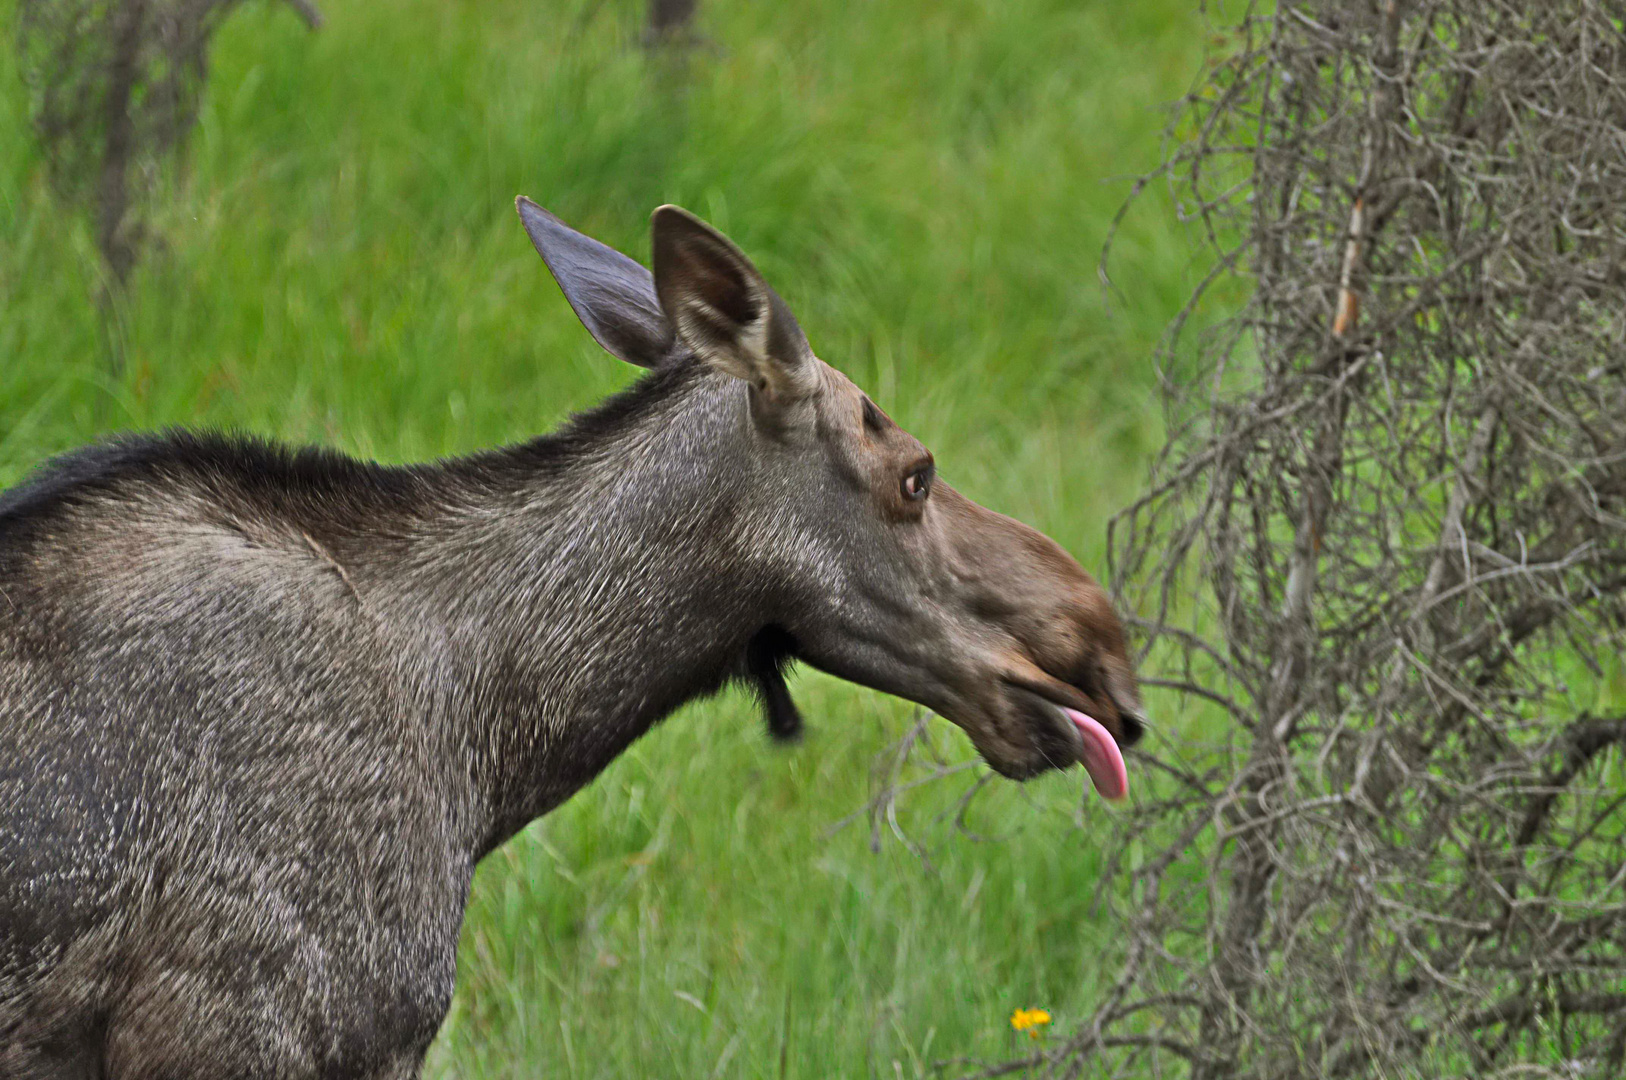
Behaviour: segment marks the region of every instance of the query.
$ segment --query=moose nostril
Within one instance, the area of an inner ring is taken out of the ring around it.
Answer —
[[[1135,745],[1145,733],[1146,725],[1144,718],[1134,713],[1125,711],[1120,714],[1122,733],[1121,746],[1128,747]]]

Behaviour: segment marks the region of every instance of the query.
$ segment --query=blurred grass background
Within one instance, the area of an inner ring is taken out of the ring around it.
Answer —
[[[0,49],[0,484],[11,484],[46,457],[113,430],[180,424],[250,430],[396,462],[452,454],[541,432],[635,378],[582,331],[521,232],[511,201],[524,192],[589,233],[647,260],[647,214],[659,202],[679,202],[731,233],[793,306],[815,347],[935,450],[944,475],[974,499],[1042,527],[1099,572],[1106,517],[1135,493],[1159,436],[1150,348],[1191,283],[1190,247],[1157,199],[1137,210],[1118,246],[1111,311],[1097,282],[1098,248],[1132,176],[1157,162],[1165,102],[1185,91],[1200,61],[1203,30],[1188,1],[908,0],[782,5],[702,0],[698,49],[653,55],[638,47],[639,0],[401,0],[389,5],[323,0],[327,25],[313,36],[280,4],[249,3],[219,33],[201,120],[156,221],[163,245],[149,250],[119,317],[127,368],[108,376],[92,300],[100,271],[87,223],[49,197],[12,51]],[[697,704],[657,729],[578,797],[490,858],[478,874],[460,956],[458,997],[429,1062],[432,1077],[920,1076],[941,1059],[1016,1051],[1011,1010],[1041,1005],[1063,1030],[1092,1004],[1098,973],[1113,957],[1114,925],[1091,912],[1102,864],[1088,825],[1108,812],[1072,774],[990,787],[972,805],[968,826],[1000,841],[985,844],[937,819],[965,786],[952,781],[915,791],[899,824],[934,843],[929,867],[889,835],[872,852],[867,822],[832,828],[867,803],[873,760],[908,724],[907,704],[806,674],[793,684],[813,730],[798,748],[773,748],[743,694]],[[970,750],[940,721],[932,731],[951,758]]]

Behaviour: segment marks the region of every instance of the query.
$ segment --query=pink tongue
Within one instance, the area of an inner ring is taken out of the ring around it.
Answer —
[[[1064,713],[1075,723],[1083,739],[1082,761],[1097,791],[1105,798],[1116,801],[1127,796],[1127,773],[1124,761],[1115,740],[1103,725],[1090,716],[1069,708],[1063,708]]]

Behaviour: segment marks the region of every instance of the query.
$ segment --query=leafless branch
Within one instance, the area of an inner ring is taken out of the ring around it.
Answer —
[[[18,0],[16,40],[22,73],[29,90],[32,123],[45,154],[53,187],[63,199],[88,209],[107,274],[99,302],[111,328],[112,313],[149,236],[148,204],[166,170],[172,168],[195,122],[214,30],[242,0]],[[313,0],[285,0],[311,30],[321,25],[321,15]],[[115,368],[119,358],[115,332],[110,339]]]

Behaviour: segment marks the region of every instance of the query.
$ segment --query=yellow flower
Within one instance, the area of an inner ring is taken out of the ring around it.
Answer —
[[[1010,1019],[1011,1026],[1015,1031],[1026,1031],[1030,1038],[1038,1039],[1039,1035],[1038,1028],[1051,1022],[1051,1015],[1044,1009],[1027,1009],[1017,1008],[1013,1013]]]

